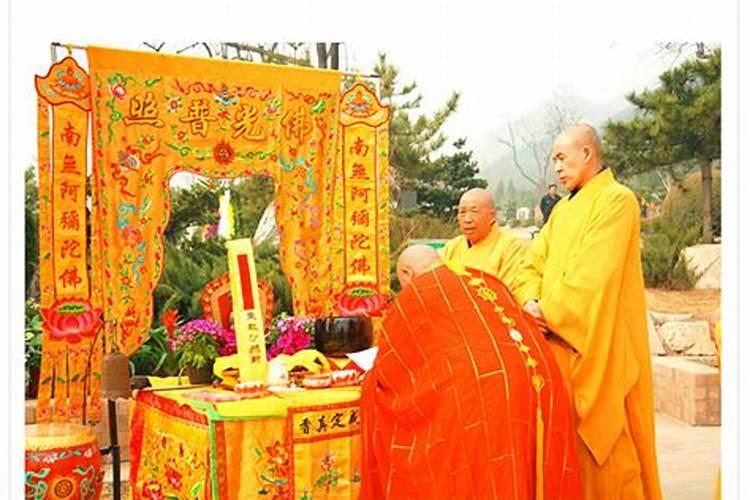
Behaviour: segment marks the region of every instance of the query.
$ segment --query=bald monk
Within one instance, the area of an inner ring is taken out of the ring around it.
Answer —
[[[388,308],[379,337],[379,354],[364,383],[361,400],[363,433],[362,499],[579,499],[580,489],[573,424],[559,371],[532,318],[520,311],[507,288],[493,276],[473,269],[460,276],[442,264],[437,252],[428,246],[413,246],[404,251],[397,262],[397,274],[403,288]]]
[[[552,156],[557,174],[570,194],[559,202],[527,253],[520,274],[520,286],[516,293],[518,302],[537,318],[539,327],[548,331],[549,341],[568,386],[576,418],[579,456],[585,498],[598,500],[617,499],[661,499],[655,450],[652,375],[647,328],[645,294],[640,252],[640,213],[637,199],[631,190],[615,181],[612,171],[602,164],[600,140],[595,130],[585,124],[565,129],[554,142]]]
[[[450,240],[440,252],[443,259],[456,265],[479,269],[497,277],[513,291],[516,287],[516,280],[525,247],[519,240],[510,234],[501,230],[497,223],[497,215],[492,195],[485,189],[476,188],[468,191],[460,198],[457,217],[462,235]]]

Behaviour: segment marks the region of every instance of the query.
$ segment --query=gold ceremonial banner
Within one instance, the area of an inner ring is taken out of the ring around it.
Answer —
[[[342,230],[336,235],[341,240],[343,248],[341,269],[344,286],[336,296],[336,310],[343,315],[376,315],[385,304],[390,290],[389,221],[389,185],[388,140],[389,108],[380,104],[375,94],[364,84],[358,83],[343,94],[340,101],[339,138],[340,143],[337,167],[337,182],[334,196],[337,201],[334,217],[342,222]]]
[[[229,271],[233,309],[234,327],[236,335],[238,360],[240,373],[240,382],[253,381],[267,381],[268,363],[266,357],[264,329],[252,243],[252,239],[242,239],[227,242]]]
[[[325,240],[335,223],[332,216],[332,192],[341,75],[337,72],[96,48],[88,48],[93,96],[94,169],[96,195],[92,245],[93,264],[104,271],[93,275],[95,295],[101,288],[105,318],[117,320],[117,335],[122,352],[133,353],[142,342],[149,329],[153,307],[151,294],[163,270],[163,232],[169,218],[169,178],[179,170],[215,177],[271,176],[276,182],[277,222],[281,233],[280,254],[283,269],[291,284],[295,314],[324,315],[334,286],[333,257],[335,249]]]
[[[233,178],[264,174],[275,181],[276,218],[280,234],[280,262],[291,286],[294,314],[315,317],[348,314],[378,315],[389,293],[388,213],[389,206],[388,137],[389,111],[365,85],[357,84],[340,96],[341,74],[334,71],[187,57],[89,47],[90,78],[70,57],[52,66],[47,76],[36,80],[39,97],[40,269],[41,306],[45,313],[47,355],[42,358],[41,418],[48,416],[51,394],[69,396],[75,415],[82,391],[97,394],[102,350],[90,351],[92,376],[81,386],[83,375],[75,376],[86,363],[83,353],[101,324],[100,311],[109,326],[104,343],[114,342],[123,354],[135,353],[151,329],[154,290],[164,267],[163,233],[170,217],[170,176],[183,171],[216,178]],[[91,112],[93,143],[89,219],[86,208],[86,171],[87,111]],[[81,328],[78,336],[58,327],[73,315]],[[90,398],[90,416],[98,415],[99,398]],[[90,249],[86,249],[86,223],[90,223]]]
[[[35,79],[38,101],[39,201],[41,313],[44,319],[43,352],[38,399],[38,418],[39,422],[79,420],[84,416],[84,391],[88,400],[87,416],[96,419],[100,410],[99,406],[97,368],[89,375],[87,371],[90,359],[96,367],[101,360],[101,350],[93,348],[92,341],[101,324],[99,311],[92,307],[89,292],[86,229],[86,189],[88,112],[90,108],[90,91],[88,75],[72,58],[68,57],[51,67],[47,75]]]

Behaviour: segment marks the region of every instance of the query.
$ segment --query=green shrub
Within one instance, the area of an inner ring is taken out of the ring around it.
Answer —
[[[669,218],[659,218],[652,222],[644,225],[644,230],[642,234],[642,263],[645,283],[647,287],[662,288],[678,290],[685,290],[693,288],[698,278],[690,269],[682,254],[684,248],[697,242],[701,234],[701,227],[695,225],[685,228],[675,224]]]
[[[662,213],[671,223],[683,228],[689,228],[696,224],[702,228],[702,181],[700,169],[686,175],[680,182],[673,185],[665,197],[662,207]],[[715,236],[721,236],[721,170],[715,167],[712,171],[712,228]]]
[[[177,355],[169,349],[167,335],[165,328],[160,326],[151,330],[147,339],[129,359],[132,375],[139,375],[174,376],[178,374],[179,370],[179,360]]]

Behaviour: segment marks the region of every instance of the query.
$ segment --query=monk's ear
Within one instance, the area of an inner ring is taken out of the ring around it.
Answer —
[[[402,289],[409,285],[412,281],[414,277],[414,270],[409,267],[405,266],[398,270],[397,271],[397,276]]]
[[[583,146],[582,151],[583,157],[585,162],[587,163],[591,160],[592,156],[592,151],[590,147],[588,146]]]

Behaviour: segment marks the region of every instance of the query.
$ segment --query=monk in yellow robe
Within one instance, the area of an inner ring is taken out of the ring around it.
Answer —
[[[450,240],[440,251],[443,260],[452,264],[481,270],[497,277],[514,292],[516,285],[516,279],[525,249],[524,244],[511,234],[501,230],[497,223],[497,215],[492,195],[487,190],[476,188],[463,193],[459,203],[457,217],[462,235]]]
[[[575,500],[581,498],[573,420],[559,369],[534,320],[516,304],[509,290],[496,277],[470,269],[460,276],[442,264],[436,251],[426,246],[411,246],[399,257],[397,273],[403,288],[387,310],[380,333],[378,355],[364,382],[361,401],[362,431],[362,499],[472,499]]]
[[[660,500],[661,493],[656,461],[652,375],[647,328],[645,293],[640,252],[640,219],[638,202],[632,191],[615,181],[612,171],[602,164],[600,143],[596,130],[586,125],[577,125],[564,131],[553,144],[553,161],[561,182],[571,193],[557,204],[548,222],[533,241],[522,266],[517,299],[547,333],[572,397],[571,403],[576,416],[579,455],[585,499],[595,499]]]

